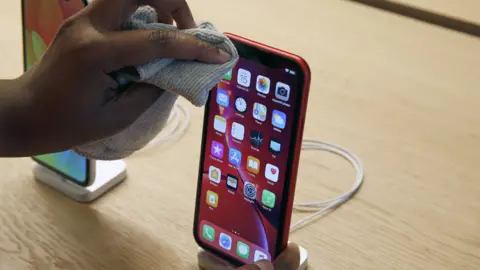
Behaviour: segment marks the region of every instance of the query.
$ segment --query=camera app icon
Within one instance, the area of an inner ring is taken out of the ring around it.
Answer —
[[[275,95],[276,98],[283,101],[287,101],[289,100],[290,92],[290,86],[286,84],[281,82],[277,82],[276,86]]]

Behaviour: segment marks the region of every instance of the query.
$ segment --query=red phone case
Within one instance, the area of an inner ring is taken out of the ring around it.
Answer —
[[[304,83],[302,91],[302,96],[300,112],[298,119],[300,124],[297,135],[293,153],[294,157],[294,163],[292,168],[291,175],[287,206],[285,210],[287,213],[285,218],[281,242],[282,250],[287,247],[288,241],[289,231],[293,209],[295,188],[299,162],[302,140],[306,115],[311,76],[310,68],[304,59],[296,55],[276,48],[230,33],[224,33],[230,38],[241,42],[270,52],[296,61],[303,70],[304,78]]]
[[[272,254],[273,260],[284,249],[285,249],[288,244],[288,240],[294,201],[294,197],[299,161],[305,121],[309,93],[310,81],[310,68],[304,59],[296,55],[243,37],[230,33],[223,33],[231,39],[260,49],[292,60],[296,62],[301,68],[304,75],[301,102],[299,113],[296,120],[299,122],[298,130],[291,155],[293,155],[293,162],[291,170],[291,177],[286,185],[288,185],[288,199],[287,199],[283,223],[284,225],[281,229],[281,239],[279,239],[280,247],[276,252],[276,254]],[[198,228],[194,228],[195,232]],[[198,213],[195,213],[196,218]],[[220,260],[225,260],[225,257]]]

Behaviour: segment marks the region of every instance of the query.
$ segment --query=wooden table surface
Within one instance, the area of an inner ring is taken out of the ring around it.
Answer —
[[[221,30],[237,33],[303,55],[311,65],[313,79],[305,135],[342,145],[354,151],[366,165],[366,182],[356,197],[340,208],[292,234],[290,238],[309,249],[311,269],[478,269],[480,265],[480,118],[480,40],[346,1],[330,0],[277,1],[257,1],[189,0],[197,19],[211,19]],[[0,269],[112,269],[116,270],[165,269],[196,269],[196,245],[192,236],[192,227],[201,127],[202,109],[189,107],[193,121],[182,139],[127,158],[129,180],[90,206],[78,204],[33,180],[28,159],[0,159]],[[327,199],[350,187],[354,177],[353,170],[341,158],[325,153],[306,153],[302,155],[296,198],[298,202]],[[11,78],[21,73],[21,48],[18,1],[3,1],[0,5],[0,77]],[[292,219],[297,220],[304,214],[295,213]]]
[[[450,0],[390,0],[390,1],[399,3],[406,4],[419,8],[445,15],[461,19],[475,23],[480,25],[480,1],[476,0],[458,0],[454,1]]]

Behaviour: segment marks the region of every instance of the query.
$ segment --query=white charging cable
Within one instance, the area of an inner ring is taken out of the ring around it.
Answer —
[[[167,128],[161,132],[143,148],[139,151],[145,151],[151,149],[157,145],[170,140],[174,140],[180,137],[185,131],[190,121],[190,115],[187,109],[177,102],[174,106],[165,126]],[[181,119],[183,114],[183,120]]]
[[[359,158],[345,148],[334,144],[312,139],[304,139],[302,142],[302,151],[312,150],[315,151],[327,151],[338,155],[349,161],[356,171],[355,181],[351,189],[343,194],[328,200],[316,202],[302,203],[298,203],[294,205],[294,210],[301,212],[314,212],[314,213],[302,219],[294,224],[289,228],[291,232],[297,229],[302,225],[312,220],[316,217],[344,203],[353,197],[362,185],[364,178],[364,168]],[[176,103],[166,124],[167,129],[163,131],[144,148],[142,150],[148,149],[166,141],[176,139],[181,136],[186,129],[190,121],[190,115],[187,109],[180,104]],[[182,114],[184,118],[182,122]]]
[[[349,161],[356,171],[355,181],[351,189],[343,194],[334,198],[324,201],[304,203],[298,203],[294,205],[294,210],[305,212],[314,212],[314,213],[302,219],[294,224],[289,228],[291,232],[297,229],[302,225],[329,210],[337,207],[353,197],[356,192],[360,189],[364,179],[364,168],[359,158],[345,148],[334,144],[312,139],[304,139],[302,142],[302,151],[308,150],[321,151],[327,151],[338,155]]]

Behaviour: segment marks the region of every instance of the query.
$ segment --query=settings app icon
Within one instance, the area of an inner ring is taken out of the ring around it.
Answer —
[[[256,193],[257,191],[255,185],[251,184],[253,183],[246,182],[244,186],[244,195],[248,198],[252,199],[252,200],[256,199]]]

